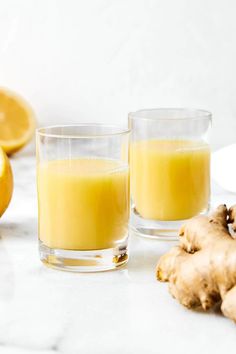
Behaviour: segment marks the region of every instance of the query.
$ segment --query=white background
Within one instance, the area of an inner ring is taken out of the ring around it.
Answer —
[[[207,109],[213,112],[214,118],[212,142],[214,148],[236,141],[236,2],[232,0],[33,0],[0,0],[0,85],[8,87],[20,93],[30,101],[37,115],[40,125],[83,121],[98,122],[126,123],[128,112],[142,108],[186,106]]]

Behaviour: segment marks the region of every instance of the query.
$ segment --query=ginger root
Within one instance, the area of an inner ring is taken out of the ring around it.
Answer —
[[[161,257],[157,265],[157,279],[161,281],[169,281],[169,290],[173,297],[177,299],[181,304],[189,308],[201,307],[205,310],[212,308],[218,301],[222,301],[221,308],[224,315],[232,320],[236,321],[236,240],[232,238],[227,224],[231,224],[232,229],[236,231],[236,205],[227,210],[226,205],[221,205],[209,216],[198,216],[186,222],[181,228],[179,233],[180,239],[179,246],[174,247],[166,254]]]

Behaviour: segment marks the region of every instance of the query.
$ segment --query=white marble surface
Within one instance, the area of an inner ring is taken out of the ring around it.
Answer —
[[[127,268],[117,271],[95,274],[74,274],[48,269],[39,261],[37,247],[37,217],[35,177],[35,158],[29,153],[25,152],[15,156],[12,160],[15,179],[15,189],[12,203],[0,223],[0,354],[47,354],[60,353],[105,354],[122,353],[127,354],[176,353],[208,353],[235,353],[236,327],[232,322],[217,313],[206,314],[187,310],[174,301],[168,293],[167,285],[155,281],[155,265],[159,257],[171,245],[131,237],[131,258]],[[227,202],[230,204],[236,201],[236,194],[222,194],[219,190],[215,192],[213,203]]]

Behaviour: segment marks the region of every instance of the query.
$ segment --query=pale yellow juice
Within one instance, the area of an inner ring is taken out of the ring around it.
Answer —
[[[39,238],[47,247],[70,250],[90,250],[112,248],[121,240],[127,236],[129,213],[129,168],[114,160],[98,159],[77,159],[75,160],[58,160],[39,164],[38,169],[38,189],[39,211]]]
[[[207,209],[210,195],[210,150],[209,145],[201,141],[179,140],[149,140],[145,141],[132,142],[130,150],[131,196],[137,211],[143,218],[166,221],[169,220],[180,220],[190,218]]]

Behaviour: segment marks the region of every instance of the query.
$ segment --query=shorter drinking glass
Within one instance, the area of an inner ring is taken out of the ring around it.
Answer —
[[[182,222],[198,214],[207,212],[210,200],[210,148],[208,142],[208,132],[211,125],[211,113],[202,110],[180,109],[153,109],[149,110],[142,110],[129,114],[129,125],[131,129],[130,162],[131,190],[132,207],[131,216],[131,227],[138,235],[164,240],[172,240],[177,238],[177,232]]]
[[[129,210],[129,168],[128,164],[129,130],[124,130],[113,126],[80,124],[73,126],[56,126],[37,129],[37,177],[38,199],[39,251],[42,262],[51,267],[73,271],[102,271],[116,268],[128,262],[128,232]]]

